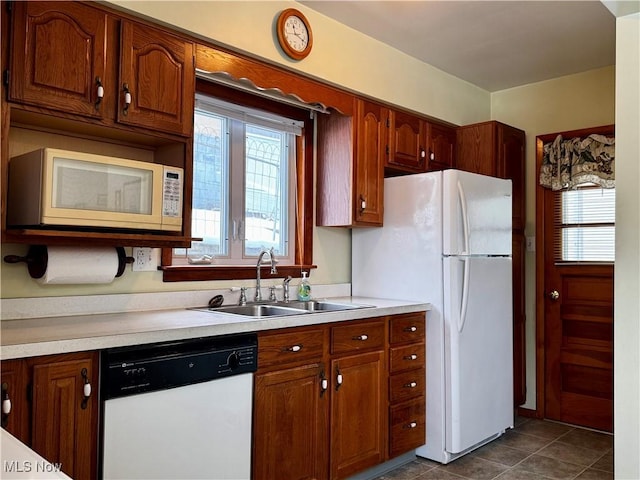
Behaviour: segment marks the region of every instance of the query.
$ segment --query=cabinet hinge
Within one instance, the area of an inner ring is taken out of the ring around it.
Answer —
[[[386,127],[389,128],[390,128],[390,120],[388,117],[386,120]]]
[[[389,155],[390,151],[389,145],[386,145],[385,147],[386,155]]]
[[[13,0],[11,1],[9,1],[6,3],[6,7],[7,13],[11,14],[12,12],[13,4]]]
[[[2,80],[5,87],[8,87],[9,85],[10,72],[9,69],[5,69],[3,72],[3,80]]]

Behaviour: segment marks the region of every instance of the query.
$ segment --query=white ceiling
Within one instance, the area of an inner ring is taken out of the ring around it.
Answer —
[[[389,1],[304,0],[300,2],[322,14],[455,76],[491,92],[603,67],[615,64],[615,16],[599,1],[473,1],[439,0]]]

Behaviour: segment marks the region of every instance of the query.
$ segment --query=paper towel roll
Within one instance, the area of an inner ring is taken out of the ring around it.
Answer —
[[[116,248],[110,247],[84,247],[48,246],[47,251],[47,261],[45,274],[36,281],[42,284],[107,284],[113,281],[118,272],[119,266],[119,258]]]

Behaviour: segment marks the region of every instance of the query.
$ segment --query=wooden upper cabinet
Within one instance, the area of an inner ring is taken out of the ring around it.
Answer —
[[[513,224],[513,229],[525,229],[525,133],[521,130],[500,123],[496,136],[497,146],[497,177],[512,179],[513,204],[512,208]]]
[[[429,171],[440,170],[451,168],[455,165],[456,131],[455,128],[430,122],[426,122],[426,127],[427,137],[426,146]]]
[[[121,27],[120,81],[117,120],[121,123],[186,135],[191,135],[193,120],[193,107],[195,87],[195,73],[194,66],[195,44],[172,35],[166,31],[129,21],[123,19]]]
[[[425,121],[419,117],[404,112],[389,110],[389,140],[385,160],[385,166],[390,167],[398,167],[409,172],[425,172],[427,168],[427,164],[425,144],[426,138]]]
[[[118,124],[189,137],[192,131],[195,84],[195,44],[168,31],[125,19],[83,2],[30,2],[12,2],[13,16],[9,94],[10,101],[35,107],[41,107],[58,112],[64,116],[79,116],[92,118],[107,126]]]
[[[104,82],[106,70],[106,32],[107,16],[105,12],[77,2],[12,2],[14,22],[13,29],[9,93],[10,100],[35,106],[44,107],[89,117],[101,118],[104,110],[98,101],[99,83]]]
[[[354,99],[353,115],[344,115],[338,112],[319,115],[317,120],[318,128],[318,152],[316,197],[317,201],[316,222],[318,226],[381,226],[383,219],[384,152],[386,147],[387,135],[386,123],[388,110],[380,105],[359,99]]]
[[[355,210],[354,215],[357,224],[382,225],[383,219],[383,184],[384,174],[383,157],[385,146],[385,130],[387,109],[375,103],[358,100],[356,112],[357,118],[357,130],[355,176]]]

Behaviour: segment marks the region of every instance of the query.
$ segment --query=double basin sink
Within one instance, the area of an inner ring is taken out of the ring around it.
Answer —
[[[312,300],[308,301],[273,302],[265,303],[249,303],[245,305],[231,305],[216,307],[197,308],[196,310],[245,316],[250,317],[274,317],[312,313],[350,310],[362,308],[372,308],[371,306],[322,300]]]

